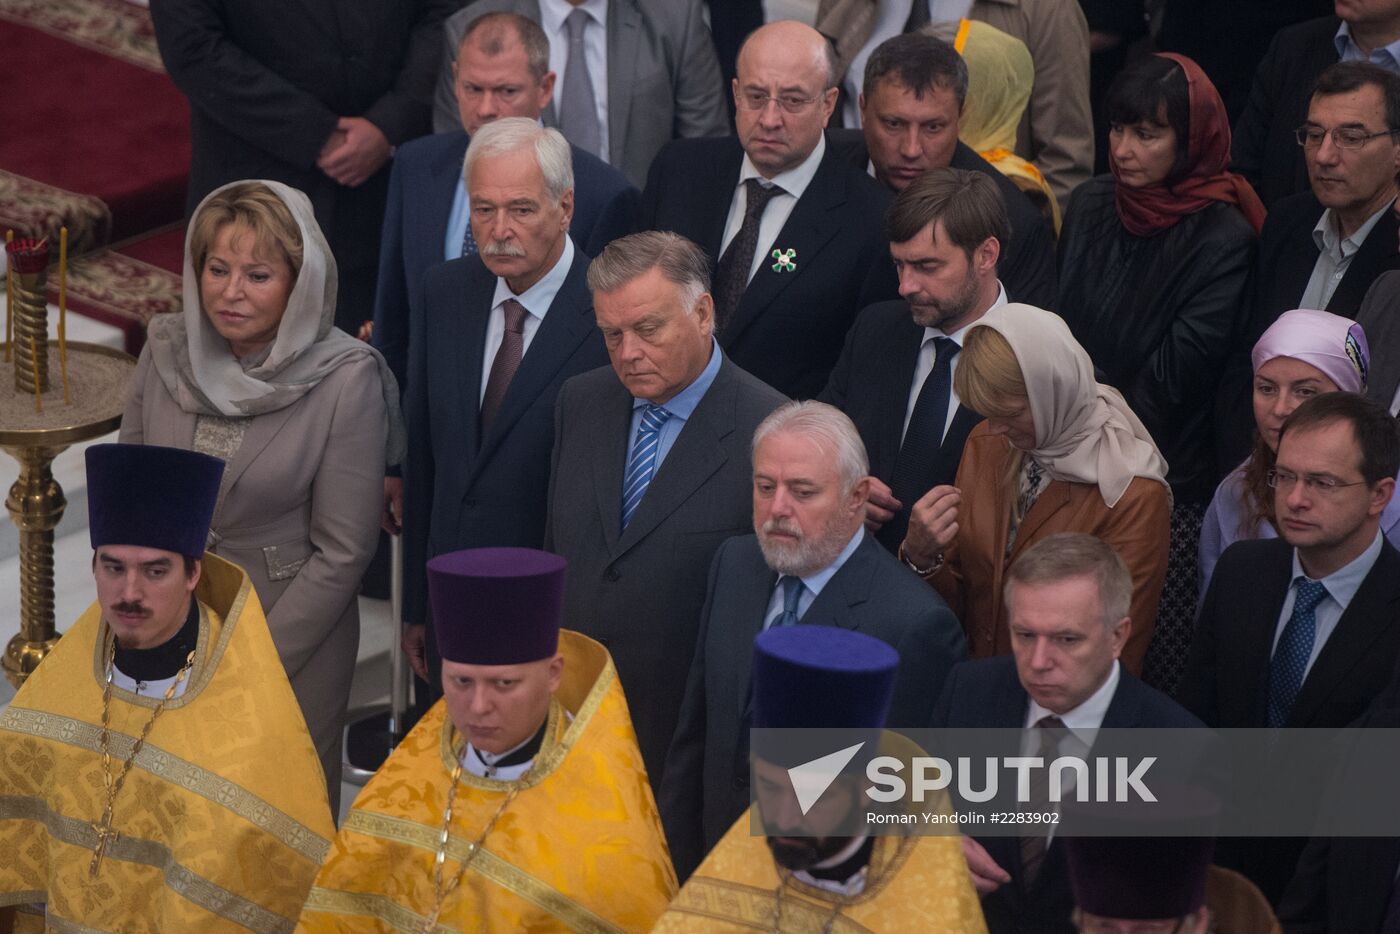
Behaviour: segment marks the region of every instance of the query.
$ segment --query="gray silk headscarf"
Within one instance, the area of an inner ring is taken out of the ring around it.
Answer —
[[[376,360],[389,419],[386,464],[399,464],[405,450],[405,432],[399,405],[397,384],[381,355],[374,348],[333,327],[337,293],[337,266],[305,193],[271,180],[251,180],[268,188],[285,204],[299,228],[303,245],[303,262],[275,338],[267,351],[239,361],[205,315],[189,240],[197,217],[212,197],[244,181],[228,184],[210,193],[194,212],[186,235],[183,280],[183,315],[160,315],[151,320],[147,335],[153,364],[172,397],[183,410],[197,415],[254,416],[292,406],[338,366],[367,355]]]
[[[1030,305],[1010,304],[989,310],[974,326],[989,326],[1003,335],[1011,346],[1022,371],[1035,428],[1036,447],[1029,453],[1053,479],[1097,485],[1105,503],[1113,508],[1136,476],[1166,484],[1167,465],[1149,433],[1116,389],[1097,382],[1090,358],[1059,315]]]

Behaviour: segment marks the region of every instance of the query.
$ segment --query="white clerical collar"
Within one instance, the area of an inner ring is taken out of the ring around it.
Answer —
[[[816,878],[806,871],[800,870],[793,873],[794,878],[803,883],[837,895],[848,897],[858,895],[864,890],[867,880],[869,866],[863,866],[847,879],[840,881]],[[870,834],[866,833],[853,838],[849,844],[833,856],[813,865],[812,869],[825,869],[837,866],[849,859],[864,845]]]
[[[824,134],[819,137],[818,144],[805,160],[796,166],[776,175],[771,179],[766,179],[746,154],[743,160],[739,180],[741,186],[748,178],[757,178],[765,182],[781,187],[785,193],[799,200],[812,180],[821,162],[826,150]]]
[[[1031,730],[1043,717],[1056,716],[1082,741],[1092,746],[1095,733],[1101,726],[1121,678],[1120,663],[1115,658],[1108,676],[1099,688],[1078,706],[1062,714],[1057,714],[1043,707],[1031,699],[1024,727]]]
[[[470,742],[466,742],[460,759],[464,769],[477,777],[503,781],[515,781],[526,773],[533,764],[533,757],[523,762],[505,766],[497,765],[502,761],[532,742],[538,734],[537,730],[525,740],[513,747],[500,753],[492,753],[477,749]]]
[[[129,677],[113,664],[112,679],[112,684],[115,689],[124,690],[142,697],[158,700],[164,697],[171,684],[174,683],[178,674],[165,679],[140,681]],[[183,679],[172,697],[182,696],[189,684],[189,676]]]
[[[924,327],[923,344],[931,339],[946,336],[955,342],[960,348],[963,344],[964,338],[968,330],[975,326],[980,322],[982,315],[948,335],[940,329],[932,327]],[[988,311],[1008,304],[1008,297],[1002,284],[998,279],[998,294],[996,300],[989,306]]]

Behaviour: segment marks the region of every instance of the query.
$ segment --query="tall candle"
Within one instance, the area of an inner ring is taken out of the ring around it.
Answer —
[[[58,332],[60,367],[64,393],[65,404],[71,404],[71,397],[66,368],[66,281],[68,230],[66,226],[60,227],[59,283],[59,317]]]
[[[9,362],[11,358],[13,299],[13,270],[7,256],[6,290],[7,306],[6,312],[5,361]],[[7,245],[14,240],[14,229],[8,229],[6,235],[6,241]]]

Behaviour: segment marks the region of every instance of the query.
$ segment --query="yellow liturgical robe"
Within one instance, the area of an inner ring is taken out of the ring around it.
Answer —
[[[443,902],[434,932],[648,931],[678,888],[620,683],[608,652],[591,639],[567,630],[560,632],[560,650],[565,659],[562,682],[550,707],[543,743],[528,772],[515,781],[492,780],[461,772],[441,877],[446,887],[470,857],[459,884]],[[421,931],[435,903],[434,867],[453,770],[463,747],[442,700],[427,713],[358,795],[307,900],[298,932]]]
[[[96,604],[89,608],[32,674],[0,717],[0,907],[0,929],[9,915],[18,930],[158,932],[290,931],[334,831],[319,761],[274,646],[259,601],[244,571],[207,553],[196,593],[200,608],[196,658],[183,693],[169,702],[155,721],[115,800],[109,836],[95,878],[89,872],[107,799],[101,745],[105,652],[111,634]],[[115,781],[158,701],[113,687],[110,702],[110,775]],[[46,904],[47,919],[33,909]]]

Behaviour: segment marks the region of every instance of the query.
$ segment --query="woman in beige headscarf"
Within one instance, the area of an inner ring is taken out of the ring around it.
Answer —
[[[963,622],[974,658],[1009,653],[1011,646],[1002,592],[1004,572],[1029,545],[1058,532],[1091,533],[1115,547],[1133,576],[1132,626],[1122,661],[1129,670],[1138,673],[1148,644],[1167,565],[1171,500],[1165,477],[1167,466],[1147,432],[1116,390],[1096,382],[1090,360],[1058,315],[1027,305],[1011,304],[989,311],[967,334],[955,363],[954,388],[962,404],[987,418],[967,438],[954,486],[937,486],[915,504],[900,557],[935,586]]]
[[[1061,212],[1057,201],[1043,175],[1033,164],[1014,153],[1018,127],[1032,92],[1035,76],[1034,63],[1027,47],[1022,41],[984,22],[964,19],[933,24],[928,30],[934,35],[952,44],[968,66],[969,80],[966,103],[959,120],[959,136],[962,142],[1014,182],[1050,222],[1058,237],[1061,225]]]
[[[377,352],[333,327],[336,299],[336,265],[305,194],[274,181],[246,181],[218,188],[197,207],[187,233],[183,283],[184,313],[154,318],[134,378],[120,433],[121,441],[180,447],[214,455],[227,461],[207,549],[244,567],[264,607],[273,638],[322,761],[333,809],[339,797],[342,731],[358,646],[357,594],[361,577],[377,545],[384,467],[399,460],[404,443],[395,382]]]

